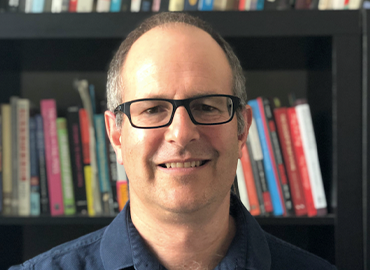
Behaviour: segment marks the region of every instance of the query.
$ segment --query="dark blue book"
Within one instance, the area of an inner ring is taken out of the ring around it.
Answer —
[[[184,5],[184,10],[189,11],[196,11],[198,10],[199,0],[185,0]]]
[[[43,121],[42,116],[39,114],[35,116],[36,128],[36,143],[37,155],[39,170],[40,193],[40,214],[43,215],[50,214],[48,187],[46,172],[45,148],[44,141]]]

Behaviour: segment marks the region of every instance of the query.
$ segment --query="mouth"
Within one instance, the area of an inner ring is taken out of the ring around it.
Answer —
[[[209,160],[201,160],[203,161],[198,161],[180,162],[175,162],[159,164],[160,167],[169,169],[172,168],[192,168],[204,166]]]

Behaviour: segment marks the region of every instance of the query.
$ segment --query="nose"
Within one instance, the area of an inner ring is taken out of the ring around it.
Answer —
[[[170,126],[168,126],[165,135],[165,140],[171,143],[174,143],[182,147],[184,147],[188,144],[199,139],[200,136],[198,128],[191,120],[189,115],[186,109],[182,106],[177,108],[176,112],[175,112],[173,120]]]

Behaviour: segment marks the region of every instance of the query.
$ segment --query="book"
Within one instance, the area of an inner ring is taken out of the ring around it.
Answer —
[[[240,160],[244,174],[245,185],[246,187],[248,197],[249,205],[249,209],[250,213],[254,216],[260,215],[261,213],[259,205],[259,202],[256,189],[255,181],[251,165],[250,157],[248,151],[246,143],[242,148],[242,156]]]
[[[54,13],[60,13],[62,12],[62,8],[63,0],[52,0],[51,5],[51,12]]]
[[[301,134],[302,143],[308,171],[314,203],[315,207],[317,211],[317,215],[321,216],[327,214],[327,205],[323,183],[319,162],[317,150],[317,146],[313,126],[312,119],[309,106],[306,102],[295,106],[295,110],[297,115],[299,129]]]
[[[12,145],[11,124],[11,108],[10,104],[1,104],[2,138],[2,186],[3,208],[3,212],[2,210],[3,215],[12,215],[12,207],[11,203],[12,193],[12,148],[11,150]]]
[[[89,92],[89,85],[87,80],[79,80],[75,81],[75,85],[80,95],[86,114],[88,118],[87,125],[88,129],[87,130],[89,146],[89,150],[91,171],[91,185],[93,193],[93,199],[94,197],[93,203],[94,211],[96,215],[100,215],[102,212],[102,205],[100,192],[99,185],[99,180],[97,164],[96,151],[96,143],[94,123],[93,114],[94,116],[95,104],[93,105],[92,98]],[[81,131],[82,133],[82,126]],[[85,176],[86,179],[86,173]]]
[[[88,13],[93,11],[93,0],[78,0],[77,3],[77,9],[76,11],[80,13]]]
[[[76,0],[70,0],[69,7],[69,12],[77,12],[77,5],[78,1]]]
[[[214,0],[213,6],[213,10],[225,11],[229,10],[233,10],[234,6],[234,0]]]
[[[19,207],[18,202],[18,175],[19,171],[18,164],[18,122],[17,103],[19,98],[15,96],[10,97],[11,115],[11,138],[12,136],[11,145],[11,153],[12,181],[11,179],[12,187],[11,203],[12,209],[12,215],[18,215],[18,211]]]
[[[37,143],[36,130],[36,121],[35,116],[31,116],[29,120],[29,134],[30,156],[30,215],[35,216],[40,216],[40,186],[39,175],[37,147],[36,148]]]
[[[273,212],[275,216],[279,216],[284,214],[284,209],[281,194],[281,189],[279,193],[280,186],[278,184],[272,162],[272,154],[270,150],[271,148],[268,144],[268,136],[266,136],[267,133],[263,118],[265,118],[263,114],[263,108],[261,103],[261,108],[257,100],[250,100],[248,103],[252,108],[254,116],[255,116],[256,124],[261,145],[263,154],[263,160],[265,169],[265,173],[267,181],[273,207]]]
[[[49,197],[48,188],[48,184],[46,168],[45,151],[45,146],[44,133],[43,120],[41,114],[35,115],[36,133],[36,141],[37,159],[39,172],[40,190],[40,215],[46,215],[50,214]]]
[[[106,145],[105,132],[106,134],[104,115],[102,114],[96,114],[94,116],[96,135],[97,140],[96,141],[97,155],[99,176],[100,188],[102,203],[103,210],[103,214],[110,215],[114,214],[113,202],[113,198],[111,188],[109,172],[108,165],[108,158],[106,149]]]
[[[30,168],[29,135],[29,113],[30,107],[28,99],[17,99],[17,136],[18,146],[17,145],[18,152],[18,156],[17,160],[18,174],[18,214],[21,216],[26,216],[30,215]]]
[[[129,194],[128,189],[129,182],[123,165],[122,165],[117,162],[117,183],[116,181],[117,187],[117,196],[119,207],[119,211],[122,211],[126,203],[129,199]]]
[[[133,12],[139,12],[140,10],[141,4],[141,0],[131,0],[130,11]]]
[[[152,8],[151,11],[154,12],[159,12],[160,8],[161,0],[153,0]]]
[[[184,0],[170,0],[169,3],[169,5],[168,10],[171,11],[183,11],[184,9]]]
[[[282,107],[274,109],[274,114],[280,143],[281,143],[282,152],[286,169],[291,192],[294,209],[296,216],[302,216],[307,214],[306,205],[303,192],[303,187],[299,176],[298,167],[295,156],[294,157],[293,142],[290,133],[287,112],[287,107]]]
[[[246,207],[249,212],[250,210],[250,206],[248,194],[246,184],[243,167],[240,159],[238,159],[238,161],[236,173],[238,188],[239,193],[239,197],[244,206]]]
[[[266,214],[267,215],[273,212],[273,206],[270,193],[267,182],[265,172],[264,163],[264,159],[261,144],[258,133],[255,117],[253,117],[248,136],[247,141],[250,140],[251,151],[251,155],[256,163],[256,167],[258,172],[258,177],[255,177],[255,179],[260,181],[260,184],[262,192],[263,203]]]
[[[141,4],[140,11],[147,12],[151,11],[152,10],[152,6],[153,0],[141,0]]]
[[[294,107],[291,108],[287,108],[287,112],[290,131],[293,143],[293,147],[294,153],[298,167],[299,175],[302,183],[304,194],[306,204],[307,214],[309,216],[317,216],[317,211],[314,204],[312,191],[307,166],[302,143],[301,135],[300,131],[296,112]]]
[[[119,11],[125,12],[129,12],[131,8],[131,0],[121,0],[121,10]]]
[[[46,13],[50,13],[51,12],[52,4],[52,0],[44,0],[44,11],[42,12]]]
[[[187,11],[194,11],[198,10],[199,0],[184,0],[184,10]]]
[[[81,141],[80,137],[81,135],[80,129],[79,110],[80,109],[76,106],[72,107],[68,107],[66,115],[67,121],[68,138],[69,142],[70,152],[71,164],[73,164],[72,169],[73,186],[75,202],[76,213],[82,215],[87,215],[87,204],[86,191],[84,171],[83,164],[83,157]]]
[[[41,113],[43,119],[44,137],[45,152],[46,168],[48,185],[48,189],[50,208],[50,212],[52,216],[63,215],[64,211],[62,189],[61,177],[60,170],[60,163],[58,146],[57,129],[56,123],[57,113],[56,103],[54,99],[44,99],[40,101]]]
[[[33,0],[32,3],[32,13],[42,13],[44,10],[45,1],[43,0]]]
[[[93,182],[92,171],[91,166],[90,147],[89,124],[89,118],[87,113],[85,109],[81,108],[79,111],[79,119],[80,125],[81,141],[83,157],[83,164],[85,181],[86,195],[88,216],[95,216],[96,214],[94,205],[94,201],[100,200],[100,196],[96,197],[94,193],[95,185],[91,182]]]
[[[76,212],[74,195],[73,186],[72,174],[71,163],[69,148],[69,144],[67,128],[67,122],[64,117],[60,117],[56,119],[57,123],[58,143],[59,148],[60,160],[61,176],[63,196],[64,214],[67,215],[74,215]]]
[[[104,1],[106,2],[110,2],[110,6],[108,11],[113,12],[117,12],[121,11],[121,5],[122,1],[120,0],[116,0],[106,1],[106,0]],[[105,0],[101,0],[102,1],[103,1]],[[99,5],[99,0],[98,3]],[[98,11],[98,8],[97,9]]]
[[[12,12],[18,12],[19,4],[19,0],[9,0],[8,3],[8,7],[7,11]]]
[[[199,8],[198,6],[199,11],[212,11],[213,9],[214,0],[199,0]]]
[[[255,187],[259,205],[260,213],[262,216],[266,215],[265,207],[264,204],[262,187],[258,169],[256,161],[253,156],[252,147],[251,149],[251,144],[249,136],[247,138],[246,146],[247,144],[247,149],[250,160],[251,167],[253,175]]]
[[[294,214],[294,210],[289,186],[286,173],[285,166],[283,162],[282,154],[277,132],[275,121],[273,114],[273,108],[275,106],[271,104],[269,99],[265,98],[259,98],[263,104],[267,127],[269,137],[271,144],[271,149],[270,149],[273,154],[274,161],[273,162],[275,173],[281,188],[283,203],[285,207],[285,215],[289,216]]]

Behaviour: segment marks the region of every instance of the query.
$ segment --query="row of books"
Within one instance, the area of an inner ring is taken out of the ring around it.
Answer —
[[[55,13],[66,12],[144,12],[152,11],[154,12],[163,11],[223,11],[234,10],[241,11],[264,10],[308,9],[315,9],[326,10],[333,9],[337,10],[348,9],[359,9],[362,5],[362,0],[269,0],[95,0],[4,0],[0,0],[0,11],[34,13],[51,12]]]
[[[249,210],[252,215],[295,216],[321,216],[327,214],[327,205],[319,161],[315,137],[309,105],[303,100],[297,100],[293,107],[281,107],[278,99],[271,99],[260,97],[248,102],[253,111],[253,120],[245,147],[243,147],[243,154],[238,163],[236,181],[240,198],[243,203]]]
[[[68,107],[65,117],[57,117],[57,107],[55,99],[45,99],[40,101],[40,113],[32,113],[29,100],[11,96],[10,103],[1,105],[0,136],[0,198],[0,210],[3,215],[8,216],[69,215],[85,215],[92,216],[107,215],[112,216],[120,211],[128,198],[127,180],[123,167],[116,163],[116,157],[113,149],[110,144],[106,134],[103,114],[96,113],[94,87],[89,87],[88,82],[84,80],[75,82],[82,99],[83,107]]]

